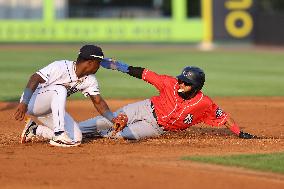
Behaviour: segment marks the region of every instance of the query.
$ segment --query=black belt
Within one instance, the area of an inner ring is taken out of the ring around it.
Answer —
[[[151,100],[151,107],[153,111],[152,110],[153,117],[154,117],[156,121],[160,128],[161,126],[165,132],[166,131],[162,125],[158,124],[157,116],[155,112],[155,108]]]
[[[155,112],[155,108],[151,100],[151,107],[153,111],[152,112],[153,116],[156,120],[158,122],[156,113]]]

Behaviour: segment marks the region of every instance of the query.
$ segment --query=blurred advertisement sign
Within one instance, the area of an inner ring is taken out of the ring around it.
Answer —
[[[108,42],[188,42],[197,43],[203,40],[203,22],[201,17],[187,17],[187,0],[171,0],[163,1],[159,0],[135,1],[129,1],[125,0],[117,1],[98,1],[86,0],[82,1],[72,0],[68,1],[62,0],[44,0],[40,1],[36,0],[0,0],[0,42],[81,42],[85,41]],[[167,3],[167,7],[163,8],[163,3]],[[103,10],[97,11],[100,7]],[[119,2],[123,6],[118,6]],[[35,7],[33,10],[29,7]],[[26,9],[24,5],[29,8]]]
[[[254,26],[254,18],[255,4],[254,0],[213,0],[213,37],[215,41],[230,40],[251,40],[253,36]]]

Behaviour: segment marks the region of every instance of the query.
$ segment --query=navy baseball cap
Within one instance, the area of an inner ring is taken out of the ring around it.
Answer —
[[[101,59],[101,61],[104,57],[104,54],[101,48],[95,45],[85,45],[80,48],[79,54],[78,56],[84,59],[89,60]]]

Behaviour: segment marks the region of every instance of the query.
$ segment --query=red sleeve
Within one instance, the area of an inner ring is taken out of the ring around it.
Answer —
[[[164,87],[164,83],[165,79],[169,77],[169,76],[164,75],[160,75],[150,70],[146,69],[145,68],[142,74],[142,79],[147,82],[151,84],[156,87],[159,91],[163,89]]]
[[[225,112],[214,103],[212,102],[210,106],[208,108],[205,113],[205,116],[203,120],[204,123],[213,126],[217,126],[224,125],[227,120],[228,116],[229,115]]]

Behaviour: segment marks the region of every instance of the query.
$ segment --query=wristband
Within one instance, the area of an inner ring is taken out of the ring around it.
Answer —
[[[103,116],[109,120],[109,121],[114,122],[112,121],[114,118],[114,116],[112,112],[108,110],[101,115]]]
[[[22,100],[22,103],[26,104],[27,105],[28,105],[33,93],[33,91],[29,88],[25,88]]]
[[[240,132],[240,129],[236,123],[234,123],[230,128],[230,130],[234,133],[239,136]]]

